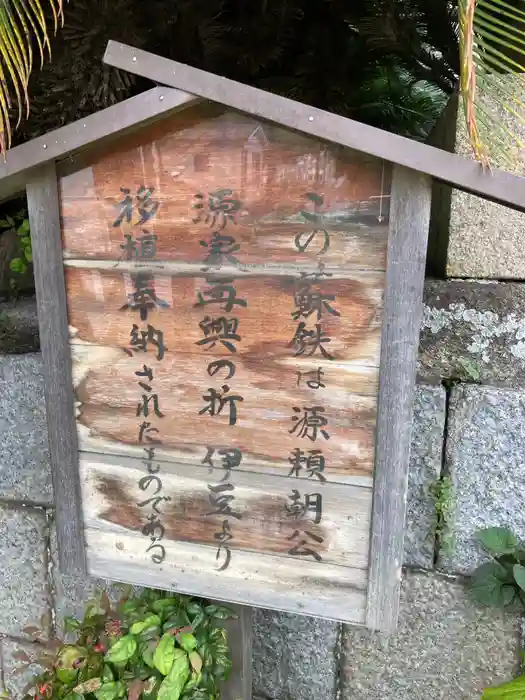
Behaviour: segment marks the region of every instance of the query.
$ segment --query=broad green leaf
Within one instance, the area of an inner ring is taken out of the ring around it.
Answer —
[[[471,591],[476,600],[485,605],[497,607],[503,607],[511,601],[514,595],[511,585],[513,581],[507,570],[497,562],[489,562],[482,565],[474,572],[470,586]]]
[[[189,615],[194,616],[199,615],[202,611],[203,609],[201,604],[194,601],[190,601],[186,607],[186,609]]]
[[[61,668],[56,668],[56,674],[57,678],[63,683],[68,684],[72,683],[76,681],[78,676],[78,671],[73,669]]]
[[[9,266],[12,271],[16,273],[20,273],[22,268],[23,264],[22,260],[19,258],[14,258],[10,261]]]
[[[210,605],[205,608],[205,612],[209,615],[217,619],[223,619],[235,618],[237,617],[232,610],[224,606]]]
[[[124,615],[128,615],[135,612],[139,609],[139,602],[135,599],[128,599],[121,603],[120,608],[120,612]]]
[[[178,608],[179,604],[178,599],[171,597],[165,597],[157,600],[153,602],[152,607],[153,610],[158,613],[163,613],[168,609],[173,608],[174,610]]]
[[[98,689],[94,693],[95,697],[99,700],[114,700],[119,697],[123,696],[126,690],[124,683],[120,681],[110,681],[105,683]]]
[[[179,700],[180,696],[187,681],[190,675],[189,661],[185,652],[176,648],[175,653],[176,657],[169,673],[160,686],[157,698],[157,700]]]
[[[15,224],[15,223],[14,219],[10,216],[6,216],[7,221],[9,225],[9,226],[13,227]]]
[[[509,528],[499,527],[491,527],[477,532],[477,536],[479,540],[490,553],[497,556],[499,555],[510,554],[514,552],[518,546],[518,540]]]
[[[525,696],[525,676],[519,676],[519,677],[507,683],[491,688],[485,690],[481,700],[524,700]]]
[[[169,634],[164,634],[161,639],[154,653],[154,657],[153,658],[155,667],[164,675],[168,675],[172,667],[176,657],[175,651],[174,640],[173,636]]]
[[[156,627],[160,626],[161,622],[160,617],[155,614],[150,614],[144,619],[136,622],[131,626],[130,630],[131,634],[135,635],[139,634],[145,630],[152,627]]]
[[[172,629],[178,629],[186,627],[192,627],[188,616],[185,610],[178,610],[177,612],[170,616],[163,625],[163,631],[166,632]]]
[[[319,219],[319,215],[305,210],[301,210],[301,215],[308,221],[315,223],[317,223]]]
[[[521,589],[525,591],[525,567],[521,565],[517,564],[513,567],[513,572],[514,578],[517,584]]]
[[[134,654],[137,649],[137,640],[131,635],[125,635],[114,644],[108,651],[106,655],[106,659],[111,662],[116,664],[128,661]]]
[[[70,670],[78,668],[80,663],[86,658],[87,652],[85,648],[80,646],[71,644],[72,645],[65,645],[60,651],[57,657],[57,668],[69,669]]]
[[[155,668],[154,659],[154,655],[158,644],[158,640],[149,640],[141,645],[141,655],[144,662],[151,668]]]
[[[28,247],[27,246],[24,250],[24,252],[26,259],[28,262],[32,262],[33,260],[32,252],[32,248]]]
[[[103,681],[110,681],[114,680],[114,675],[112,670],[109,665],[105,665],[103,669],[102,678]]]
[[[176,637],[180,645],[186,652],[190,652],[197,647],[197,641],[194,635],[190,633],[182,633]]]
[[[199,674],[202,668],[202,659],[198,653],[199,652],[193,651],[189,654],[189,660],[192,667]]]
[[[190,693],[188,692],[198,687],[201,682],[202,678],[202,674],[199,672],[193,671],[190,678],[186,683],[184,687],[184,696]]]

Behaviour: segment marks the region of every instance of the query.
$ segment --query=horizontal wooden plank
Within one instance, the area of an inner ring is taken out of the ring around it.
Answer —
[[[89,572],[92,576],[119,581],[126,581],[137,585],[176,591],[221,600],[360,624],[364,623],[367,577],[366,571],[296,559],[284,560],[280,557],[269,555],[263,556],[250,552],[237,552],[230,566],[224,571],[216,571],[215,549],[182,542],[166,542],[166,560],[160,565],[152,564],[140,538],[124,532],[118,533],[87,528],[85,532]]]
[[[146,325],[140,321],[140,307],[146,308],[147,324],[162,331],[165,351],[201,355],[210,351],[228,357],[235,351],[235,356],[269,360],[293,356],[295,350],[290,344],[300,323],[306,323],[309,328],[319,324],[329,340],[323,344],[327,354],[336,361],[355,361],[360,365],[370,364],[378,366],[383,278],[383,273],[358,273],[346,279],[327,279],[311,284],[311,291],[323,298],[319,314],[313,305],[309,316],[300,315],[300,288],[297,278],[267,275],[238,279],[223,288],[222,297],[214,302],[207,291],[214,287],[203,277],[187,277],[145,276],[138,286],[147,290],[142,301],[136,295],[137,283],[130,273],[67,268],[66,273],[69,323],[75,330],[75,339],[102,345],[125,347],[129,346],[132,324]],[[205,318],[234,319],[236,339],[229,345],[219,340],[214,345],[208,340],[216,334],[200,326]],[[322,360],[324,354],[318,347],[312,356]],[[233,301],[229,310],[227,303],[231,288]],[[312,348],[307,348],[299,357],[308,356]],[[199,298],[206,303],[198,305]]]
[[[157,432],[150,436],[163,442],[158,453],[166,460],[198,465],[205,459],[208,447],[219,449],[239,449],[242,453],[241,469],[288,475],[298,449],[306,460],[317,450],[324,460],[324,475],[327,480],[368,482],[372,475],[376,405],[376,396],[350,393],[349,386],[357,386],[352,367],[348,368],[345,363],[295,364],[268,361],[235,359],[235,376],[227,380],[232,394],[244,400],[235,402],[236,422],[231,425],[229,405],[220,414],[201,413],[209,403],[205,398],[211,388],[220,389],[224,383],[225,371],[221,370],[216,377],[210,377],[207,370],[210,362],[225,359],[205,352],[197,355],[171,353],[158,361],[153,353],[141,353],[131,357],[117,348],[106,348],[89,345],[72,345],[73,373],[77,402],[77,424],[81,448],[93,451],[137,455],[148,440],[148,434],[140,431],[146,419]],[[306,415],[303,409],[317,407],[324,409],[315,413],[326,418],[326,425],[317,428],[300,425]],[[325,387],[311,388],[307,385],[310,376],[304,371],[322,369]],[[153,380],[135,374],[143,370],[146,361]],[[144,415],[145,397],[150,395],[158,397],[147,400],[148,416]],[[151,393],[139,385],[140,381],[151,387]],[[297,369],[303,373],[299,387]],[[366,372],[361,382],[366,389]]]
[[[226,515],[210,504],[210,487],[233,486],[224,493],[234,496],[230,506],[235,515],[230,517],[233,538],[229,543],[233,561],[240,550],[300,559],[290,554],[294,532],[307,531],[319,539],[314,544],[316,552],[324,563],[363,569],[368,566],[372,495],[370,488],[301,480],[250,473],[181,465],[155,463],[156,477],[149,481],[147,459],[126,460],[120,464],[101,455],[81,452],[80,465],[83,500],[83,516],[86,527],[119,533],[128,532],[141,539],[146,549],[150,539],[141,533],[151,511],[151,504],[139,506],[160,488],[164,500],[160,502],[161,518],[165,531],[164,540],[182,541],[217,548],[216,536]]]
[[[97,154],[86,166],[60,179],[64,251],[67,258],[119,258],[124,234],[140,235],[141,228],[156,236],[157,255],[160,259],[198,262],[203,256],[202,239],[218,229],[234,237],[241,247],[238,256],[243,263],[315,261],[323,249],[323,263],[385,270],[390,172],[380,161],[365,158],[343,149],[325,147],[314,140],[277,127],[262,125],[251,117],[227,111],[217,105],[201,104],[117,142],[103,154]],[[320,229],[311,244],[301,253],[294,244],[295,236]],[[138,213],[140,187],[151,188],[151,196],[145,204],[146,218]],[[210,199],[216,191],[231,191],[221,199],[222,206],[229,208],[226,214]],[[122,214],[126,194],[123,189],[130,195],[130,219]],[[310,218],[316,213],[320,218],[316,225]],[[310,192],[319,199],[315,204],[308,196]]]

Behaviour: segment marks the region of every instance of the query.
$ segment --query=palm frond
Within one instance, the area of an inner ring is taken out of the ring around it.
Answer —
[[[458,0],[460,37],[461,74],[460,83],[468,137],[476,158],[487,167],[492,163],[512,169],[516,168],[525,147],[525,0]]]
[[[11,144],[12,124],[11,119],[12,109],[15,104],[18,112],[17,127],[24,115],[29,115],[28,81],[33,67],[33,39],[36,39],[42,64],[46,54],[51,55],[48,26],[41,0],[0,0],[0,150],[3,154]],[[63,0],[45,0],[45,6],[51,9],[55,33],[63,18]]]

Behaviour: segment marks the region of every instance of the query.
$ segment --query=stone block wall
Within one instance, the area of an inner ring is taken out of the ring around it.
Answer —
[[[369,631],[327,621],[260,610],[254,610],[254,697],[258,700],[402,700],[438,699],[477,700],[485,686],[511,678],[517,667],[519,647],[519,618],[473,605],[464,587],[465,577],[484,556],[472,539],[477,527],[499,524],[510,525],[525,539],[525,516],[522,506],[525,456],[525,292],[519,283],[427,282],[414,420],[406,529],[405,563],[399,632],[389,640]],[[106,583],[60,575],[57,565],[41,359],[38,344],[38,327],[34,300],[0,305],[0,569],[0,680],[15,699],[20,696],[31,670],[19,673],[21,652],[36,662],[39,649],[61,625],[65,614],[80,613],[87,597]],[[435,497],[443,480],[452,484],[454,495],[449,504],[450,519],[438,538]]]

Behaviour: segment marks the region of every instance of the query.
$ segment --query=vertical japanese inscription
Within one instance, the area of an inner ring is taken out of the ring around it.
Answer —
[[[146,550],[154,564],[161,565],[167,555],[163,542],[165,528],[162,522],[162,506],[172,498],[163,495],[163,483],[159,475],[160,465],[155,462],[155,450],[162,442],[159,438],[158,420],[164,417],[161,407],[161,400],[155,388],[155,378],[153,369],[145,359],[135,372],[138,394],[136,413],[138,425],[138,443],[144,445],[144,461],[148,474],[139,480],[138,487],[144,494],[144,498],[137,502],[137,506],[148,513],[141,533],[150,540]],[[124,242],[120,247],[122,251],[121,259],[134,262],[137,267],[156,258],[156,237],[142,227],[157,214],[159,203],[152,198],[154,189],[141,185],[132,196],[130,188],[120,188],[123,197],[119,203],[119,213],[113,224],[115,228],[124,224],[141,229],[141,234],[129,233],[124,234]],[[163,331],[147,323],[149,312],[157,308],[167,308],[168,304],[156,296],[154,278],[150,273],[139,272],[131,276],[135,290],[128,295],[128,301],[119,310],[138,313],[138,323],[133,323],[130,333],[129,347],[123,350],[130,356],[140,358],[139,353],[154,354],[156,361],[163,361],[165,350]]]
[[[318,357],[322,361],[335,359],[330,349],[331,338],[323,328],[323,319],[328,316],[341,316],[335,305],[335,296],[322,291],[322,279],[332,276],[325,271],[321,256],[330,248],[330,237],[324,222],[324,215],[320,210],[323,204],[323,197],[314,193],[307,193],[307,198],[314,211],[305,209],[300,212],[308,225],[307,230],[299,232],[294,238],[294,246],[298,253],[314,252],[318,258],[318,270],[313,273],[302,273],[296,284],[293,297],[295,307],[290,316],[296,324],[295,332],[288,345],[294,352],[295,357]],[[288,459],[291,466],[288,476],[315,479],[322,483],[326,482],[325,470],[326,460],[321,445],[330,439],[329,419],[323,406],[313,401],[311,405],[294,406],[289,431],[300,443],[291,453]],[[323,512],[323,498],[321,493],[306,493],[302,495],[298,489],[293,489],[286,507],[287,516],[296,519],[303,518],[315,525],[321,523]],[[291,556],[311,557],[319,563],[323,559],[317,550],[325,538],[313,527],[297,527],[289,538],[292,544],[288,552]],[[326,387],[323,368],[319,366],[316,370],[302,372],[297,370],[297,386],[304,384],[309,388],[315,390]],[[316,444],[305,448],[305,439]]]
[[[212,229],[210,237],[199,242],[206,250],[202,271],[206,273],[205,280],[208,286],[197,295],[196,308],[201,308],[206,314],[198,324],[203,337],[195,343],[206,353],[215,348],[227,350],[231,358],[210,361],[206,373],[224,383],[210,387],[202,396],[204,406],[198,411],[199,415],[226,416],[229,427],[236,425],[241,404],[245,399],[226,382],[234,378],[236,371],[234,359],[238,344],[242,342],[238,313],[248,305],[246,300],[238,297],[234,278],[220,273],[224,265],[237,267],[239,263],[236,255],[240,248],[233,235],[225,232],[226,228],[236,224],[235,217],[242,204],[234,198],[232,189],[220,189],[206,194],[196,193],[193,208],[197,214],[192,222],[202,223]],[[241,464],[242,454],[239,449],[220,446],[207,446],[207,453],[202,462],[210,468],[210,473],[217,467],[224,468],[224,475],[218,484],[208,484],[210,510],[207,515],[221,517],[221,527],[213,534],[217,544],[216,560],[220,571],[227,569],[231,561],[231,541],[234,537],[233,522],[242,518],[242,514],[234,510],[235,487],[230,478],[232,471]]]

